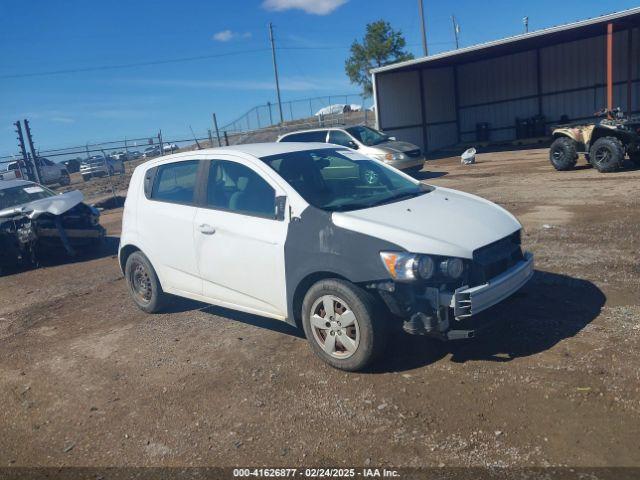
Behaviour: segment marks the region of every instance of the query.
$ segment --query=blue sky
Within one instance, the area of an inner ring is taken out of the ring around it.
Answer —
[[[344,62],[353,39],[362,37],[366,23],[383,18],[405,34],[409,50],[418,55],[422,52],[416,0],[184,0],[106,0],[0,0],[0,58],[0,156],[17,151],[12,121],[29,117],[37,147],[44,149],[136,136],[154,135],[161,128],[166,137],[188,137],[190,124],[199,135],[211,126],[211,112],[217,112],[220,125],[235,118],[253,106],[274,100],[275,96],[267,23],[274,22],[283,100],[356,92],[344,73]],[[522,32],[522,16],[530,16],[530,30],[538,29],[637,6],[639,2],[620,0],[454,1],[424,0],[430,53],[454,48],[450,14],[455,14],[461,27],[461,45],[465,46]],[[184,62],[16,78],[8,76],[63,70],[76,70],[170,59],[214,55],[224,56]]]

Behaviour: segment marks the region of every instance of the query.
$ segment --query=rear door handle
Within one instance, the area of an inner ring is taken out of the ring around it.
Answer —
[[[216,230],[215,229],[214,227],[208,224],[200,224],[198,228],[201,233],[206,235],[210,235],[214,234]]]

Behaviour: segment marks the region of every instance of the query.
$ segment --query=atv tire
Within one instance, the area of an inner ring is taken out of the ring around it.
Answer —
[[[624,160],[625,152],[624,146],[620,140],[614,137],[602,137],[596,140],[590,149],[590,162],[599,172],[604,173],[612,172],[617,170],[621,167]]]
[[[577,162],[578,156],[575,142],[571,139],[567,137],[559,137],[551,144],[549,156],[551,163],[557,171],[564,171],[573,169]]]

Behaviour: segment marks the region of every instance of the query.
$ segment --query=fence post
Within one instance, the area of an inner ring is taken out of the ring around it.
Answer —
[[[215,112],[211,115],[213,116],[213,121],[217,139],[218,143],[218,146],[221,146],[221,139],[217,121],[216,113]]]
[[[160,128],[158,135],[159,144],[160,148],[160,156],[163,156],[164,154],[163,142],[161,129]]]
[[[269,124],[270,126],[273,125],[272,112],[272,107],[271,102],[267,102],[268,109],[269,113]]]
[[[208,129],[208,134],[210,145],[210,147],[213,147],[213,141],[211,129]]]
[[[227,131],[222,132],[224,133],[224,138],[226,147],[227,146],[229,146],[229,141],[227,133]]]
[[[259,111],[259,107],[256,107],[256,112],[257,126],[259,130],[261,128],[260,121]]]
[[[365,98],[364,94],[360,97],[362,98],[361,105],[362,105],[361,107],[364,111],[364,125],[367,126],[367,109],[365,106]]]

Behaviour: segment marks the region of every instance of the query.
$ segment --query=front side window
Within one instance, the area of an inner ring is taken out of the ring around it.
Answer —
[[[350,127],[346,129],[349,133],[357,139],[363,144],[367,146],[371,146],[383,143],[389,141],[389,137],[383,133],[365,126],[356,126],[354,127]]]
[[[187,161],[164,164],[159,166],[156,174],[153,188],[151,198],[156,200],[182,204],[192,204],[194,199],[199,161],[194,160],[192,161]]]
[[[354,143],[352,138],[346,133],[340,130],[331,130],[329,133],[329,138],[328,142],[334,144],[340,145],[352,148],[354,147]]]
[[[433,188],[407,178],[380,164],[350,150],[328,148],[286,153],[261,158],[300,194],[308,203],[318,208],[329,211],[344,211],[362,209],[410,198],[430,192]]]
[[[207,206],[246,215],[270,218],[275,218],[275,191],[258,173],[246,166],[235,162],[219,160],[213,160],[210,165],[207,188]]]

